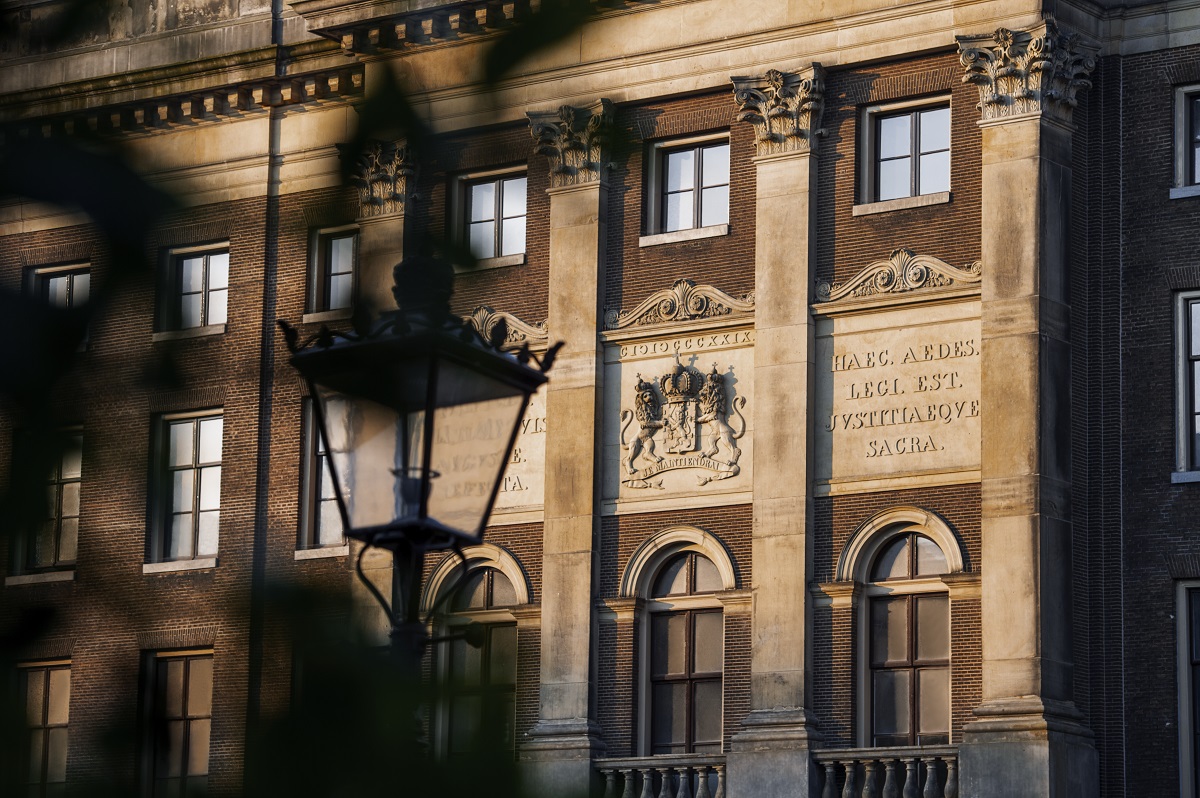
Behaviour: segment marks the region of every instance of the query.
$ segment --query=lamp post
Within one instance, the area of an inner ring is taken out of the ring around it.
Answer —
[[[384,313],[372,327],[351,333],[334,333],[325,328],[303,344],[294,329],[281,320],[293,364],[307,384],[329,461],[338,506],[346,536],[393,553],[396,607],[392,608],[361,570],[361,551],[356,569],[361,581],[390,614],[392,650],[412,677],[417,678],[427,635],[418,611],[425,553],[480,542],[530,396],[544,383],[558,345],[537,360],[525,346],[513,354],[499,351],[506,332],[502,326],[490,342],[449,311],[454,272],[443,260],[411,256],[395,266],[393,292],[399,309]]]

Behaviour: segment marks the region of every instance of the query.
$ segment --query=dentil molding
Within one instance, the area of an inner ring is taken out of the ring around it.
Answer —
[[[911,249],[901,248],[893,251],[887,260],[876,261],[862,270],[848,281],[837,283],[821,280],[816,285],[817,302],[834,302],[851,297],[860,298],[884,294],[895,294],[940,288],[978,286],[982,279],[982,264],[977,261],[969,265],[967,269],[959,269],[935,257],[915,254]]]
[[[411,189],[415,186],[417,165],[410,152],[403,142],[372,141],[359,155],[349,181],[359,192],[359,219],[403,213],[415,196]]]
[[[997,120],[1029,114],[1042,114],[1067,124],[1071,122],[1078,92],[1091,86],[1088,77],[1095,67],[1098,48],[1084,42],[1078,35],[1062,33],[1053,18],[1048,18],[1035,27],[1024,32],[1000,28],[991,34],[956,37],[960,50],[960,63],[968,70],[962,81],[978,85],[980,100],[978,107],[984,121]]]
[[[562,106],[556,111],[527,112],[535,152],[546,156],[550,162],[550,179],[552,188],[592,183],[600,180],[604,170],[609,166],[607,162],[607,145],[613,118],[613,103],[607,99],[601,99],[596,103],[585,108]]]
[[[734,120],[749,122],[755,129],[757,154],[761,156],[780,153],[816,151],[818,138],[826,132],[820,127],[823,109],[824,71],[820,64],[814,62],[811,67],[801,71],[785,73],[778,70],[770,70],[762,77],[735,76],[731,78],[735,100],[739,109]]]
[[[616,330],[639,326],[747,313],[753,313],[755,302],[754,292],[749,293],[740,298],[733,297],[710,285],[697,285],[689,279],[681,279],[676,281],[670,289],[664,289],[654,293],[631,311],[605,310],[604,326],[606,330]]]

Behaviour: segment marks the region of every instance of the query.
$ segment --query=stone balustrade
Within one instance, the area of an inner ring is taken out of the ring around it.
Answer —
[[[725,755],[683,754],[633,758],[596,760],[596,765],[605,780],[604,798],[725,798]]]
[[[823,775],[821,798],[958,798],[957,748],[952,746],[821,750],[814,753],[814,758]]]

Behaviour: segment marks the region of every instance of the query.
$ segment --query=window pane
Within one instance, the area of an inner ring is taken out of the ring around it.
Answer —
[[[468,573],[463,580],[461,586],[455,588],[456,592],[452,602],[452,610],[463,610],[471,608],[484,608],[486,604],[486,569],[480,569]]]
[[[1190,611],[1191,631],[1191,658],[1193,662],[1200,662],[1200,589],[1194,589],[1188,591],[1191,607]],[[1200,691],[1195,691],[1198,695],[1200,698]]]
[[[65,517],[75,517],[79,515],[80,495],[80,482],[62,484],[62,498],[61,515]]]
[[[908,662],[907,635],[907,599],[876,599],[871,602],[871,663],[882,664],[886,662]]]
[[[56,783],[65,781],[65,776],[67,756],[68,728],[63,727],[48,730],[46,737],[47,752],[46,773],[46,781]]]
[[[876,671],[873,678],[874,692],[873,712],[874,716],[874,731],[876,735],[908,734],[910,727],[909,711],[910,703],[910,673],[906,671]]]
[[[452,681],[460,685],[475,686],[481,684],[482,664],[482,650],[469,645],[463,640],[453,640],[451,646],[451,667],[450,671]]]
[[[49,671],[49,698],[46,723],[50,725],[64,725],[68,723],[70,695],[70,670],[66,668],[54,668]]]
[[[702,186],[713,186],[729,184],[729,144],[723,144],[718,146],[707,147],[703,150],[702,173]]]
[[[169,464],[173,466],[183,466],[193,464],[193,421],[170,424],[169,447]]]
[[[1200,300],[1189,303],[1191,349],[1190,354],[1194,356],[1200,356]]]
[[[665,159],[665,174],[664,189],[668,192],[694,189],[695,156],[697,152],[693,149],[666,153]]]
[[[219,289],[228,287],[229,257],[228,252],[209,255],[208,289]]]
[[[908,536],[904,535],[896,538],[885,547],[876,558],[871,571],[871,581],[878,581],[895,578],[903,578],[909,576]]]
[[[183,513],[172,516],[170,534],[166,549],[166,555],[168,560],[187,559],[192,558],[192,513]]]
[[[207,557],[216,555],[218,549],[219,527],[219,510],[199,513],[197,556]]]
[[[729,199],[729,191],[728,186],[714,187],[702,190],[701,226],[708,226],[728,223],[729,219],[728,207]]]
[[[469,195],[469,221],[474,222],[495,219],[495,195],[496,185],[493,181],[471,185]]]
[[[917,576],[934,575],[940,575],[947,572],[948,568],[945,557],[941,549],[933,540],[922,535],[916,535]]]
[[[82,436],[71,436],[68,440],[62,457],[61,476],[66,479],[77,478],[81,476]]]
[[[456,697],[451,703],[450,716],[450,724],[451,730],[449,742],[450,754],[470,753],[474,748],[474,742],[478,734],[479,724],[482,714],[480,697],[476,696]]]
[[[887,159],[910,155],[911,141],[911,113],[902,115],[878,118],[878,158]]]
[[[58,558],[59,563],[73,563],[77,555],[78,519],[74,518],[62,519],[60,535]]]
[[[922,734],[946,733],[949,729],[949,668],[934,668],[917,670],[918,690],[918,732]]]
[[[180,314],[180,324],[182,328],[189,328],[201,326],[201,294],[190,294],[185,296],[181,297]]]
[[[43,746],[45,742],[45,731],[39,729],[30,731],[29,738],[29,765],[28,772],[30,776],[29,783],[36,783],[40,778],[42,770],[43,752]]]
[[[687,618],[686,614],[671,614],[661,613],[651,616],[651,671],[653,675],[684,674],[686,666],[685,653]]]
[[[878,196],[879,201],[911,196],[911,185],[910,158],[899,158],[894,160],[881,162],[879,166],[879,173]]]
[[[493,584],[492,589],[492,598],[490,606],[497,607],[503,607],[515,605],[517,601],[516,591],[508,577],[498,570],[493,570],[492,573]]]
[[[352,271],[354,254],[355,236],[351,235],[333,238],[330,242],[330,274],[348,274]]]
[[[221,466],[202,468],[199,473],[200,477],[199,510],[215,510],[220,508],[220,498]]]
[[[211,700],[213,677],[213,661],[211,657],[202,657],[189,660],[188,666],[187,716],[192,717],[203,717],[211,714]]]
[[[693,195],[690,191],[681,193],[667,195],[664,223],[664,233],[683,229],[688,229],[694,227],[693,212]]]
[[[185,721],[175,720],[166,723],[167,740],[163,758],[161,759],[162,767],[160,774],[169,777],[178,777],[182,775],[183,759],[183,740]]]
[[[516,685],[517,638],[517,629],[513,626],[500,626],[490,628],[489,674],[489,685]]]
[[[687,717],[686,704],[688,683],[653,684],[652,693],[652,745],[656,748],[661,746],[686,745]]]
[[[181,717],[183,713],[184,661],[180,659],[170,659],[165,661],[160,661],[160,677],[164,679],[163,683],[165,699],[164,705],[164,717]]]
[[[524,216],[504,220],[502,224],[502,230],[501,255],[511,255],[523,253],[525,249],[526,227],[526,220]]]
[[[505,179],[503,186],[502,207],[502,213],[504,217],[525,216],[526,210],[527,177]]]
[[[180,289],[182,293],[195,293],[203,290],[203,256],[197,257],[185,258],[180,261]]]
[[[193,507],[194,494],[193,490],[195,473],[191,468],[172,472],[172,499],[171,508],[173,512],[179,512],[190,511]]]
[[[188,744],[187,771],[188,775],[204,775],[208,773],[209,745],[211,721],[207,718],[190,721]]]
[[[351,307],[352,275],[348,274],[333,275],[330,279],[329,292],[328,311]]]
[[[200,442],[198,463],[221,463],[221,449],[223,430],[223,417],[215,417],[200,420]]]
[[[694,614],[693,661],[693,673],[721,673],[723,669],[723,617],[720,611],[698,612]]]
[[[44,712],[46,680],[46,671],[41,669],[31,669],[25,671],[26,683],[26,716],[27,724],[31,726],[40,726],[44,724]]]
[[[328,456],[323,456],[320,460],[321,465],[320,482],[320,487],[318,495],[321,500],[332,500],[336,499],[335,488]]]
[[[950,143],[950,108],[940,108],[921,112],[920,117],[920,152],[927,153],[937,150],[949,149]]]
[[[664,565],[660,570],[656,578],[654,588],[652,592],[652,597],[662,597],[670,595],[681,595],[687,593],[687,578],[686,567],[688,559],[687,554],[677,556]]]
[[[208,314],[205,323],[210,325],[223,324],[227,322],[227,290],[221,289],[209,293],[208,300]]]
[[[926,194],[949,191],[949,172],[950,158],[948,150],[936,153],[921,156],[919,172],[919,194]]]
[[[472,254],[477,258],[489,258],[495,256],[495,229],[494,222],[487,221],[471,224],[469,228],[469,243]]]
[[[64,275],[49,278],[46,282],[47,288],[47,300],[50,305],[57,308],[66,308],[70,306],[69,301],[69,276]]]
[[[916,622],[916,659],[921,661],[948,659],[950,655],[949,626],[949,598],[944,595],[914,597],[917,606],[915,610]]]
[[[37,537],[33,560],[35,567],[42,567],[54,564],[55,550],[55,532],[56,522],[52,520],[42,526]]]
[[[695,559],[695,584],[693,592],[700,593],[715,592],[723,589],[723,584],[719,573],[712,561],[705,557],[696,554]]]
[[[75,273],[72,282],[72,295],[71,299],[73,307],[79,307],[86,304],[90,296],[90,273],[86,272]]]
[[[693,742],[700,743],[720,741],[721,733],[722,705],[722,683],[718,681],[706,681],[693,684]]]
[[[342,520],[335,501],[321,501],[318,528],[318,545],[322,546],[341,545],[343,538]]]

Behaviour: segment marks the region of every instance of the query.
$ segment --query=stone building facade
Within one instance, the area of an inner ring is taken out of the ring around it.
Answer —
[[[565,346],[523,424],[484,543],[465,552],[484,580],[446,623],[483,620],[500,714],[532,794],[725,795],[1129,796],[1200,791],[1200,541],[1200,263],[1200,2],[733,2],[729,0],[600,3],[585,23],[488,86],[484,54],[502,32],[545,10],[538,2],[211,2],[126,8],[52,51],[41,42],[55,5],[15,3],[0,11],[15,32],[0,51],[0,114],[7,142],[96,135],[118,139],[148,180],[180,200],[141,245],[157,276],[124,291],[96,317],[56,405],[75,448],[52,468],[50,523],[6,552],[0,617],[46,603],[61,611],[54,633],[13,654],[23,694],[41,697],[31,783],[79,782],[114,774],[154,792],[194,783],[220,796],[240,787],[246,723],[291,701],[292,654],[252,599],[276,581],[355,591],[352,555],[328,513],[319,443],[275,320],[290,320],[306,335],[390,302],[391,266],[432,236],[469,245],[480,264],[456,275],[454,310],[484,331],[503,318],[513,342]],[[0,206],[0,286],[71,307],[114,278],[112,245],[79,211],[11,197]],[[404,138],[369,141],[345,182],[338,147],[354,141],[358,107],[398,82],[435,138],[418,158]],[[100,730],[141,723],[156,688],[187,692],[190,704],[150,709],[178,724],[180,766],[162,771],[144,743],[113,754]],[[437,708],[427,729],[438,755],[461,755],[472,709]],[[20,470],[20,418],[0,421],[0,475]],[[460,577],[456,559],[429,564],[427,608]],[[435,648],[430,674],[460,668],[466,649]],[[170,380],[145,378],[168,351],[177,369]],[[368,574],[385,586],[388,563],[367,557]]]

